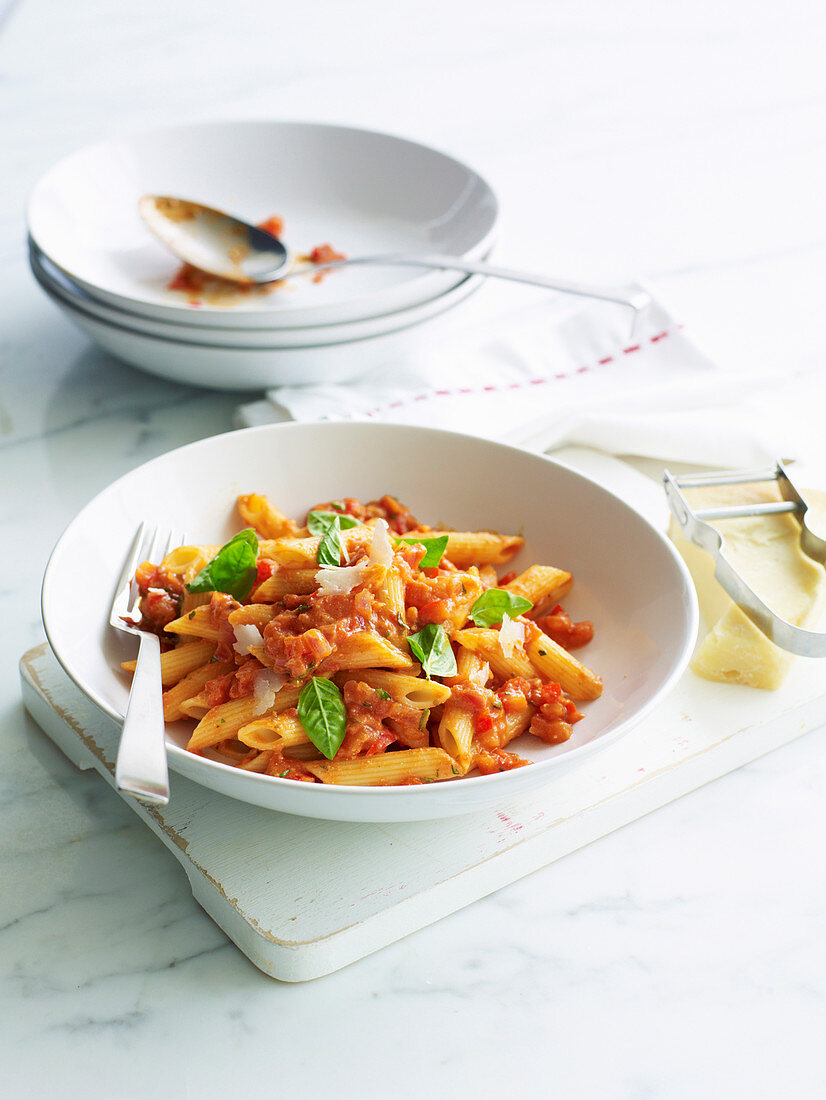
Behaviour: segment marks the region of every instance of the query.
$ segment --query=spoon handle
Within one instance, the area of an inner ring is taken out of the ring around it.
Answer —
[[[624,291],[618,289],[579,283],[502,267],[482,261],[465,260],[446,255],[432,254],[415,255],[399,254],[383,254],[374,256],[355,257],[314,266],[314,270],[357,264],[382,264],[408,266],[416,266],[454,270],[538,286],[563,293],[613,302],[629,307],[638,312],[650,304],[651,298],[644,290]]]

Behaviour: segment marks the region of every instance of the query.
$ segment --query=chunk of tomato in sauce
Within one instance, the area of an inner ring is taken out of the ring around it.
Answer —
[[[568,651],[580,648],[592,640],[594,633],[593,624],[587,620],[574,623],[560,605],[557,605],[549,614],[535,619],[537,626],[554,641]]]

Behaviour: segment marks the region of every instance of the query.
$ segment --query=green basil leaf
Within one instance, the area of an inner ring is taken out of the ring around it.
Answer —
[[[350,516],[328,511],[314,510],[309,513],[307,519],[308,528],[312,534],[321,536],[317,557],[318,564],[324,566],[339,566],[343,550],[340,534],[342,530],[358,526],[358,521]]]
[[[437,567],[443,556],[449,541],[449,535],[445,534],[434,538],[424,537],[419,538],[409,537],[401,538],[396,541],[409,544],[420,544],[426,547],[426,552],[419,564],[420,569]]]
[[[391,698],[390,694],[386,690],[382,689],[376,689],[377,695],[382,699],[387,700]]]
[[[229,594],[238,600],[243,600],[248,596],[256,580],[257,572],[256,564],[259,546],[257,535],[251,527],[240,532],[222,547],[215,556],[196,576],[186,587],[191,592],[204,592],[215,591]]]
[[[475,602],[470,611],[470,617],[477,626],[490,627],[502,624],[504,615],[513,618],[530,610],[533,604],[524,597],[516,595],[505,589],[489,588]]]
[[[457,675],[457,668],[455,657],[447,634],[441,625],[430,623],[407,639],[411,650],[420,662],[428,678],[432,675],[447,676]]]
[[[307,515],[307,527],[312,535],[323,535],[332,523],[338,523],[341,530],[351,528],[359,525],[359,520],[349,515],[333,511],[313,510]]]
[[[332,523],[326,529],[320,541],[317,553],[317,563],[322,566],[333,566],[338,567],[341,563],[342,550],[341,531],[337,523]]]
[[[333,759],[344,738],[347,718],[345,706],[339,689],[331,680],[321,677],[312,677],[302,688],[297,705],[298,717],[309,739],[327,759]]]

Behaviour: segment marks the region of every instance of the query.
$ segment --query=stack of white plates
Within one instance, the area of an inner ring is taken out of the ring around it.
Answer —
[[[208,123],[167,128],[86,147],[55,165],[37,182],[28,211],[31,268],[42,288],[99,346],[132,365],[178,381],[230,389],[258,389],[271,385],[345,380],[425,344],[438,342],[442,315],[467,298],[480,284],[481,277],[425,268],[354,266],[327,273],[319,283],[301,275],[266,293],[239,293],[209,301],[167,289],[178,265],[173,257],[151,236],[138,215],[137,202],[144,193],[168,194],[200,201],[256,223],[276,214],[284,220],[282,238],[290,250],[301,253],[328,242],[348,256],[395,252],[438,252],[471,259],[484,258],[493,244],[498,204],[490,187],[474,170],[435,150],[389,135],[322,124],[251,121]]]

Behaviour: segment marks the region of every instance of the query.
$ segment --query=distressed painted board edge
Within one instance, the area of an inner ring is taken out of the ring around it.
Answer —
[[[302,942],[280,940],[267,933],[264,915],[244,912],[210,869],[208,857],[195,862],[173,827],[165,819],[163,810],[148,808],[128,798],[124,800],[176,857],[187,874],[195,899],[248,958],[266,974],[283,981],[305,981],[331,973],[455,911],[637,819],[667,803],[797,737],[826,721],[826,697],[810,697],[771,717],[767,723],[720,731],[718,741],[666,768],[647,773],[631,786],[608,793],[604,790],[565,818],[551,819],[522,840],[516,833],[511,841],[460,872],[440,878],[407,897],[390,901],[367,918],[331,928],[330,934]],[[94,709],[60,669],[46,644],[26,653],[20,664],[24,703],[35,721],[79,768],[95,768],[114,789],[113,769],[97,746],[90,716]],[[438,835],[440,822],[432,825]]]

